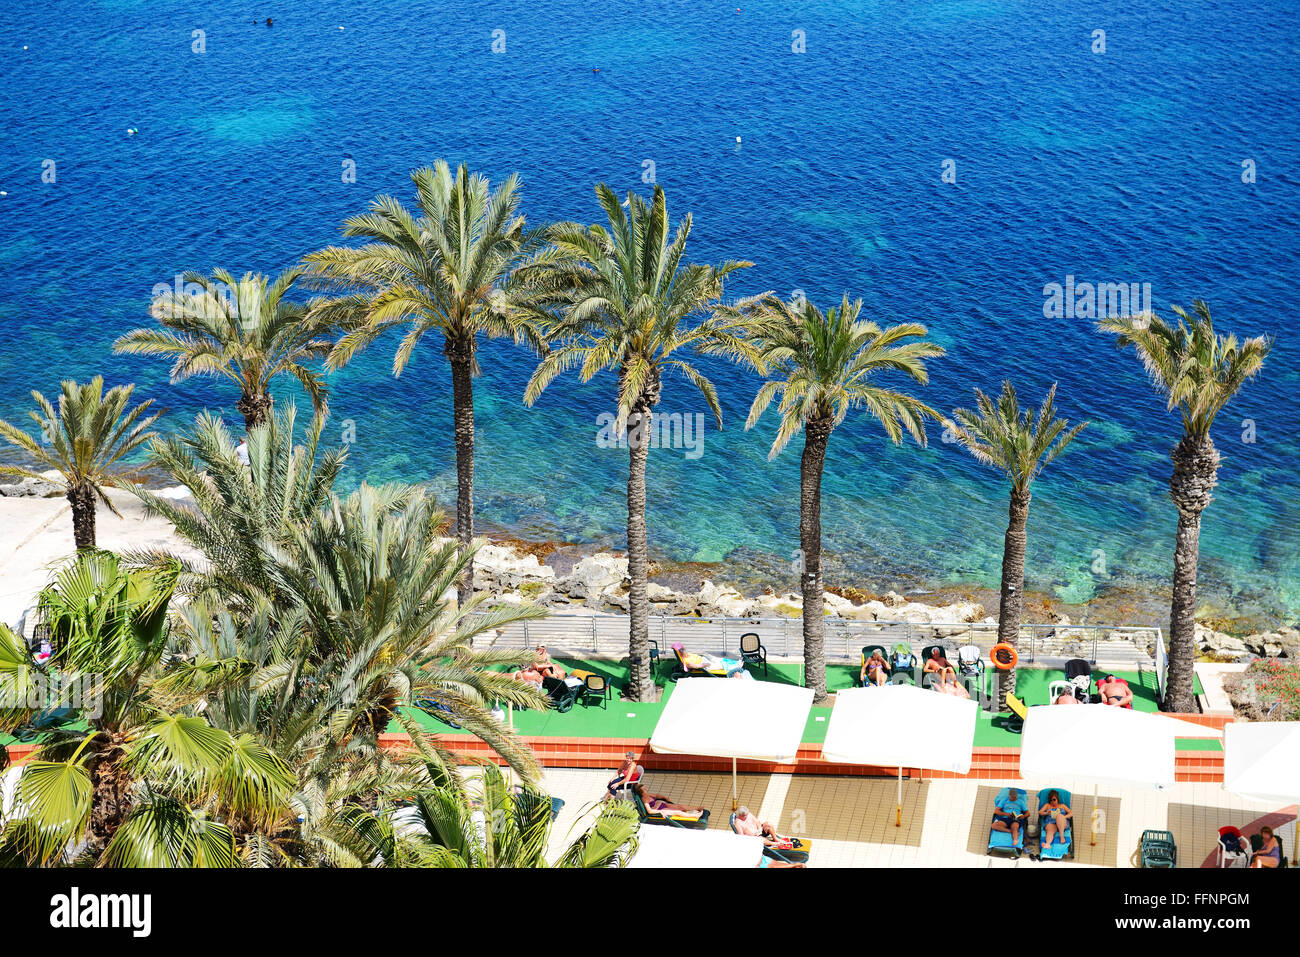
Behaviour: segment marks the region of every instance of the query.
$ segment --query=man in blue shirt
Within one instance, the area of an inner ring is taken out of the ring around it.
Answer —
[[[995,808],[991,826],[993,830],[1010,832],[1013,844],[1018,842],[1020,828],[1027,819],[1027,806],[1025,794],[1015,788],[1008,788],[1005,797],[999,796],[995,801]]]

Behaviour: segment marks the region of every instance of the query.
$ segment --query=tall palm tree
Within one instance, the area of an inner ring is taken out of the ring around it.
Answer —
[[[530,241],[518,210],[518,179],[513,174],[491,192],[488,180],[460,165],[454,177],[441,159],[433,166],[412,171],[419,209],[413,214],[394,198],[383,194],[371,202],[369,212],[345,220],[343,236],[367,240],[361,247],[328,247],[305,258],[315,281],[342,287],[351,292],[320,307],[319,314],[336,317],[350,330],[337,341],[327,363],[337,370],[384,332],[399,326],[407,329],[393,360],[393,373],[400,376],[425,333],[440,333],[451,372],[457,475],[457,534],[463,548],[469,550],[474,534],[474,443],[473,378],[481,373],[476,356],[479,336],[527,339],[532,333],[502,307],[503,286]],[[459,586],[459,599],[467,603],[473,591],[471,564]]]
[[[254,815],[284,799],[291,781],[286,766],[249,736],[232,736],[187,709],[193,700],[181,692],[181,669],[165,662],[167,609],[180,569],[126,571],[113,554],[86,550],[59,572],[52,587],[42,592],[39,607],[44,622],[50,625],[53,652],[47,663],[37,664],[8,629],[0,630],[0,687],[27,704],[6,710],[7,732],[50,711],[50,704],[19,697],[18,692],[35,687],[64,689],[78,696],[58,703],[78,710],[86,725],[65,723],[46,731],[38,753],[24,768],[15,793],[17,807],[0,836],[0,860],[45,864],[67,861],[73,855],[104,866],[229,866],[234,863],[233,834],[214,808]]]
[[[1195,655],[1195,611],[1201,513],[1210,503],[1221,459],[1209,435],[1216,415],[1260,369],[1273,345],[1270,336],[1259,336],[1238,341],[1234,335],[1216,335],[1207,303],[1195,299],[1192,314],[1175,305],[1176,327],[1153,313],[1105,319],[1098,323],[1100,331],[1116,334],[1118,348],[1132,346],[1170,411],[1180,411],[1184,434],[1172,453],[1173,466],[1169,492],[1179,513],[1174,558],[1168,672],[1165,705],[1169,711],[1194,711],[1193,666]]]
[[[236,404],[248,431],[266,422],[272,407],[271,380],[285,372],[300,383],[319,412],[326,408],[326,390],[320,376],[305,363],[325,357],[332,346],[331,330],[309,303],[294,303],[283,298],[305,271],[300,267],[284,271],[274,279],[249,272],[237,281],[227,270],[215,269],[210,278],[190,271],[182,276],[184,287],[158,295],[151,304],[150,312],[163,328],[140,328],[124,334],[114,343],[114,352],[175,357],[170,374],[172,383],[197,375],[223,377],[239,387],[240,397]]]
[[[751,406],[746,428],[752,428],[779,395],[780,424],[768,458],[774,458],[801,429],[805,434],[801,462],[800,527],[802,611],[806,683],[820,703],[827,695],[824,653],[824,586],[821,568],[821,483],[829,439],[851,410],[862,409],[880,424],[891,442],[902,443],[904,430],[923,446],[925,442],[924,419],[938,414],[912,396],[877,383],[879,373],[900,372],[923,385],[929,380],[924,360],[943,355],[943,348],[925,339],[927,327],[913,322],[885,327],[860,319],[861,300],[849,301],[846,294],[839,305],[823,312],[805,299],[786,301],[766,293],[726,310],[741,318],[754,347],[756,362],[766,377]]]
[[[531,406],[558,374],[578,367],[583,382],[605,369],[617,372],[617,429],[627,429],[629,457],[627,541],[630,585],[630,696],[635,700],[652,700],[655,685],[649,667],[646,502],[646,467],[654,409],[660,400],[664,373],[676,373],[701,394],[721,427],[721,412],[714,385],[681,354],[690,351],[743,358],[749,349],[726,318],[711,315],[691,325],[691,316],[706,313],[718,304],[725,276],[750,262],[729,262],[716,266],[681,263],[692,222],[687,213],[670,242],[670,223],[663,190],[656,186],[651,204],[632,192],[627,195],[626,210],[610,187],[600,183],[595,189],[610,227],[556,224],[547,235],[554,257],[522,266],[513,302],[547,329],[549,346],[526,387],[525,402]]]
[[[39,439],[0,419],[0,435],[39,463],[61,473],[66,485],[66,496],[71,506],[76,548],[93,548],[96,543],[96,497],[116,515],[122,517],[103,489],[124,485],[114,465],[157,434],[149,430],[159,414],[146,415],[154,400],[147,400],[127,410],[134,385],[117,386],[104,393],[102,377],[97,377],[84,385],[68,380],[62,381],[57,414],[49,401],[38,391],[30,393],[40,409],[29,413],[40,429]],[[41,479],[33,468],[0,464],[0,474]]]
[[[956,409],[945,427],[976,460],[1001,472],[1011,483],[1008,527],[1005,536],[1001,578],[998,641],[1017,646],[1022,613],[1028,516],[1032,483],[1043,468],[1063,452],[1089,422],[1083,422],[1071,428],[1066,420],[1056,418],[1054,404],[1056,385],[1051,386],[1036,415],[1031,409],[1021,409],[1011,381],[1004,381],[1000,397],[996,401],[976,388],[977,410]],[[1005,705],[1005,695],[1016,691],[1015,668],[1001,673],[999,700]]]

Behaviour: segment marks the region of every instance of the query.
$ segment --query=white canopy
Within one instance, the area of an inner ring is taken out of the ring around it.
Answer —
[[[1217,731],[1166,716],[1101,705],[1069,706],[1050,705],[1029,707],[1023,731],[1020,759],[1020,777],[1046,781],[1075,778],[1131,786],[1165,786],[1174,784],[1175,737],[1218,736]]]
[[[813,696],[812,689],[754,680],[694,677],[677,681],[649,742],[653,751],[668,754],[688,754],[779,763],[794,762],[807,723]]]
[[[822,751],[824,760],[838,763],[863,764],[890,767],[908,767],[964,773],[969,772],[978,709],[976,702],[907,685],[887,685],[876,688],[855,688],[838,691]]]
[[[1300,800],[1300,722],[1234,722],[1226,726],[1224,733],[1225,749],[1224,786],[1228,791],[1248,799],[1268,803],[1291,805]]]
[[[763,852],[763,841],[760,837],[738,835],[725,830],[696,830],[648,824],[638,829],[639,848],[628,864],[628,868],[753,868],[758,866]]]

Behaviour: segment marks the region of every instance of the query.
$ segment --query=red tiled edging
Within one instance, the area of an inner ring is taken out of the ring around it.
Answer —
[[[549,768],[617,768],[627,751],[635,752],[638,762],[648,769],[726,772],[733,768],[730,760],[700,756],[659,754],[651,751],[648,740],[631,738],[523,737],[542,765]],[[897,768],[832,763],[821,758],[821,745],[803,745],[792,764],[745,761],[737,761],[737,771],[749,773],[786,773],[859,776],[895,776]],[[1019,748],[982,747],[974,749],[971,769],[967,774],[903,769],[907,777],[983,779],[1001,779],[1019,777]],[[1179,751],[1176,756],[1175,777],[1178,782],[1221,782],[1223,777],[1223,753],[1219,751]],[[500,758],[482,740],[462,735],[436,735],[441,745],[466,756],[501,763]],[[409,747],[409,737],[404,734],[385,734],[380,736],[380,746],[403,749]]]

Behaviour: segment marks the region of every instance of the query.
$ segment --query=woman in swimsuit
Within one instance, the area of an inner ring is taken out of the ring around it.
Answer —
[[[877,686],[882,686],[886,683],[889,666],[887,662],[883,657],[879,649],[876,649],[863,665],[860,674],[860,683],[865,687],[869,680]]]
[[[1072,812],[1068,805],[1063,804],[1060,800],[1059,794],[1055,789],[1049,792],[1047,802],[1040,808],[1039,816],[1047,818],[1042,841],[1042,848],[1046,849],[1050,847],[1053,837],[1059,834],[1061,843],[1065,844],[1065,838]]]
[[[1272,828],[1264,825],[1259,832],[1262,839],[1261,849],[1253,853],[1250,868],[1276,868],[1280,866],[1281,858],[1281,851],[1280,846],[1274,835]]]
[[[643,785],[638,783],[632,787],[648,811],[666,815],[673,814],[699,816],[703,814],[704,809],[681,806],[672,802],[667,796],[650,792]]]

